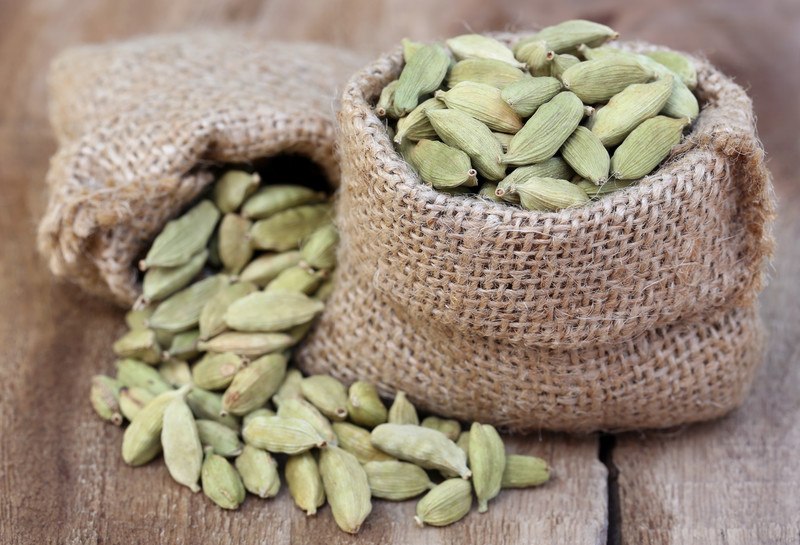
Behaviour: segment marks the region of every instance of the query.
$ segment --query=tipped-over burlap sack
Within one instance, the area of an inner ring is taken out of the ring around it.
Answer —
[[[167,220],[179,213],[211,182],[211,173],[203,167],[217,163],[240,163],[281,154],[302,154],[319,165],[333,185],[338,181],[338,167],[334,152],[334,105],[338,89],[360,64],[352,53],[318,44],[270,42],[255,34],[242,31],[208,31],[180,35],[150,37],[124,43],[82,47],[69,50],[55,60],[50,72],[51,120],[60,146],[48,172],[49,206],[39,228],[39,246],[54,273],[76,282],[86,289],[127,304],[135,299],[138,289],[133,264]]]
[[[348,380],[358,377],[377,382],[383,391],[405,390],[420,407],[463,419],[487,422],[518,431],[545,429],[580,431],[664,427],[720,416],[741,402],[762,355],[762,333],[755,302],[773,245],[770,226],[773,211],[771,183],[755,128],[751,103],[743,90],[705,61],[697,60],[702,111],[690,135],[664,166],[636,186],[583,207],[550,213],[531,212],[471,196],[449,196],[427,187],[394,150],[385,128],[371,110],[380,91],[401,69],[402,56],[399,50],[374,62],[351,78],[343,95],[340,113],[342,180],[337,216],[342,238],[336,278],[337,289],[310,339],[296,357],[308,372],[329,372]]]

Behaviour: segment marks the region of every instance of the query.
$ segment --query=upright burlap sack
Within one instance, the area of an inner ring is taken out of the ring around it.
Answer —
[[[65,52],[53,62],[50,74],[50,118],[60,145],[47,177],[50,193],[49,205],[39,228],[39,246],[54,273],[76,282],[84,288],[128,305],[139,293],[133,264],[167,220],[181,212],[213,179],[206,165],[247,162],[280,154],[304,155],[321,167],[333,185],[338,181],[338,167],[334,152],[334,103],[340,87],[361,63],[351,52],[317,44],[271,42],[244,29],[150,37],[123,43],[80,47]]]
[[[382,391],[405,390],[419,407],[466,420],[489,422],[518,432],[545,429],[579,431],[666,427],[720,416],[741,403],[762,356],[762,332],[756,306],[765,264],[773,249],[770,223],[774,209],[770,179],[756,132],[751,103],[743,90],[704,60],[696,60],[703,110],[690,135],[664,166],[636,186],[583,207],[550,213],[531,212],[471,196],[449,196],[427,187],[394,150],[383,124],[371,111],[381,88],[398,76],[403,58],[399,49],[359,71],[345,88],[339,118],[341,127],[342,183],[337,215],[342,239],[336,276],[337,288],[314,332],[296,358],[307,372],[330,372],[346,380],[362,378],[376,382]]]

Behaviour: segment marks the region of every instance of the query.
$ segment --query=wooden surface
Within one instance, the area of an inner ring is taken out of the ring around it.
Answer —
[[[800,4],[796,0],[708,2],[643,0],[639,2],[595,1],[530,2],[525,0],[440,2],[354,0],[298,1],[131,0],[108,2],[97,0],[0,1],[0,283],[0,544],[76,543],[396,543],[691,544],[800,543],[800,366],[800,242],[800,176],[797,172],[800,112]],[[55,145],[47,125],[45,71],[51,56],[68,45],[129,37],[137,34],[245,22],[262,28],[265,38],[313,39],[346,45],[373,55],[404,37],[431,38],[464,31],[515,28],[552,23],[569,17],[589,17],[613,25],[628,38],[642,38],[704,54],[751,90],[781,205],[777,231],[779,248],[770,286],[764,291],[762,311],[770,336],[767,360],[744,407],[721,421],[668,432],[645,432],[609,438],[548,435],[513,439],[514,451],[544,455],[555,467],[556,479],[540,490],[503,492],[486,515],[471,514],[465,521],[443,530],[414,528],[412,503],[379,503],[358,539],[337,531],[327,508],[310,520],[293,507],[286,491],[273,501],[248,500],[240,512],[225,513],[170,481],[162,462],[133,470],[120,461],[121,430],[99,422],[87,402],[90,375],[112,370],[111,341],[123,328],[121,311],[53,280],[33,247],[35,227],[44,205],[44,176]]]

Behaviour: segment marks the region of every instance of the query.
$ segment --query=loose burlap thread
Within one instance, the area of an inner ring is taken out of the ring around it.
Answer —
[[[307,372],[329,372],[346,380],[361,378],[376,382],[385,394],[402,389],[422,408],[466,420],[488,422],[515,431],[550,430],[581,431],[668,427],[720,416],[741,403],[762,356],[763,336],[756,306],[773,243],[770,224],[774,211],[771,182],[756,133],[751,102],[743,90],[705,61],[696,58],[702,113],[684,142],[664,165],[636,186],[584,207],[550,213],[530,212],[470,196],[448,196],[426,186],[394,150],[382,122],[371,111],[380,90],[400,72],[403,54],[397,49],[355,74],[345,89],[340,110],[342,179],[337,218],[342,238],[334,293],[310,338],[295,357]],[[626,44],[641,51],[647,44]]]
[[[319,44],[269,42],[251,31],[238,29],[148,37],[122,43],[78,47],[64,52],[53,62],[49,77],[51,122],[60,145],[47,176],[51,199],[39,228],[38,244],[52,271],[89,291],[129,305],[139,291],[134,263],[168,219],[177,215],[213,181],[207,166],[224,163],[241,163],[282,154],[302,155],[319,165],[333,185],[340,176],[334,150],[334,104],[339,88],[361,63],[351,52]]]

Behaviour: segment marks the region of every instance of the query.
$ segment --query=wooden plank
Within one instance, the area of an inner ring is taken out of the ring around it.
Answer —
[[[557,477],[542,489],[504,492],[485,516],[473,512],[465,521],[445,529],[417,529],[412,522],[414,503],[376,502],[374,513],[357,539],[337,530],[327,507],[315,518],[307,518],[294,507],[285,489],[272,501],[248,500],[238,512],[224,512],[171,481],[161,461],[132,470],[120,460],[121,431],[98,420],[87,403],[90,376],[112,370],[111,342],[123,330],[122,312],[100,300],[89,298],[70,285],[54,281],[35,249],[35,226],[45,206],[44,179],[48,159],[55,146],[46,124],[44,69],[54,53],[67,45],[124,37],[144,31],[165,31],[251,18],[260,9],[268,19],[261,25],[278,30],[283,24],[282,9],[247,1],[232,3],[177,1],[166,6],[160,2],[43,1],[2,5],[0,21],[0,84],[4,98],[0,108],[0,230],[5,237],[0,249],[0,342],[3,347],[0,373],[0,541],[5,544],[42,543],[295,543],[299,542],[346,543],[571,543],[592,545],[606,541],[606,471],[597,458],[598,442],[595,436],[573,438],[552,435],[511,439],[514,452],[538,454],[551,461]],[[326,39],[321,25],[304,28],[301,23],[282,35]],[[365,26],[361,36],[380,34]],[[339,19],[350,18],[347,10]]]

